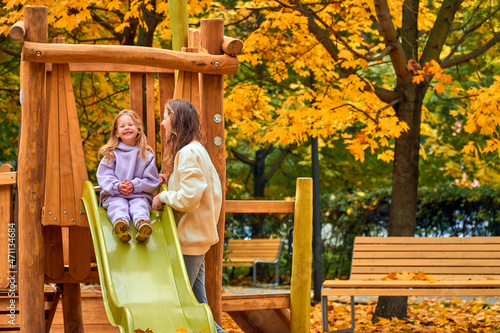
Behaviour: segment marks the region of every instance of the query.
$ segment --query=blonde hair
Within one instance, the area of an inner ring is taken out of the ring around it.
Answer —
[[[179,99],[175,99],[168,102],[165,107],[165,111],[169,114],[171,127],[171,133],[169,137],[165,138],[166,141],[163,156],[161,173],[165,174],[167,180],[169,178],[173,171],[176,154],[185,146],[194,140],[203,141],[203,136],[201,130],[201,126],[198,113],[194,105],[186,101]]]
[[[107,143],[99,149],[98,154],[99,159],[102,155],[108,163],[112,162],[115,158],[114,149],[118,146],[121,141],[121,139],[117,137],[116,133],[119,119],[124,116],[130,116],[138,130],[135,145],[139,147],[139,154],[138,158],[141,157],[147,160],[147,155],[146,151],[153,153],[152,148],[147,144],[147,140],[146,136],[144,132],[142,120],[139,117],[135,111],[131,110],[124,109],[116,116],[114,120],[110,137]]]

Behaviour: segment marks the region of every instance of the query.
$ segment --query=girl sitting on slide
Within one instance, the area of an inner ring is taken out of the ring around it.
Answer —
[[[133,110],[123,110],[115,118],[110,137],[107,143],[99,149],[99,157],[103,157],[98,167],[97,174],[98,183],[102,189],[101,196],[103,207],[107,208],[107,214],[114,227],[114,231],[122,242],[128,242],[131,238],[129,231],[129,222],[131,218],[137,231],[136,241],[143,242],[147,240],[152,231],[150,216],[151,205],[153,194],[159,185],[159,176],[155,163],[155,159],[152,149],[147,143],[147,139],[143,130],[143,125],[141,120]]]

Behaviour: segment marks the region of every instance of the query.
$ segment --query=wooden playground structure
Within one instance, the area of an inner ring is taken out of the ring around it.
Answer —
[[[155,124],[162,118],[161,106],[174,97],[191,101],[199,110],[207,142],[205,146],[211,157],[223,185],[226,179],[223,95],[223,74],[236,74],[242,41],[224,36],[223,19],[202,20],[200,30],[189,29],[188,47],[182,52],[131,46],[85,45],[68,45],[59,37],[48,43],[48,11],[46,7],[26,6],[24,21],[16,23],[9,32],[12,39],[24,39],[21,66],[22,113],[17,172],[4,165],[0,171],[0,273],[1,303],[6,305],[5,319],[13,318],[14,324],[0,321],[0,329],[27,332],[49,332],[61,299],[64,332],[83,332],[87,327],[82,316],[81,283],[99,283],[99,278],[88,223],[80,203],[83,185],[87,175],[70,72],[130,72],[130,108],[142,115],[150,146],[156,147]],[[292,332],[308,332],[311,274],[312,206],[312,179],[297,180],[297,194],[295,202],[277,201],[225,201],[218,226],[219,241],[206,255],[206,286],[209,303],[215,320],[220,322],[222,312],[227,312],[245,332],[277,332],[276,327],[265,324],[273,321]],[[222,295],[222,265],[225,213],[295,213],[295,229],[294,250],[291,294]],[[12,220],[12,185],[17,185],[16,218]],[[160,108],[155,103],[155,79],[158,90]],[[47,284],[53,284],[55,288],[47,288]],[[209,53],[197,53],[203,49]]]

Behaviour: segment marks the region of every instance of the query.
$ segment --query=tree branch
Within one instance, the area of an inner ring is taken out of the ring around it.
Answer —
[[[290,148],[286,148],[282,150],[279,157],[265,177],[265,182],[269,181],[278,169],[284,159],[290,150]]]
[[[447,68],[459,64],[467,62],[479,56],[484,53],[500,41],[500,31],[491,39],[481,47],[467,54],[443,61],[440,64],[442,68]]]
[[[386,0],[374,0],[374,3],[381,34],[387,46],[392,46],[393,48],[389,54],[397,77],[398,82],[407,82],[411,80],[412,74],[406,69],[406,58],[401,44],[398,39],[398,36],[393,24],[389,7]]]
[[[232,152],[237,159],[244,163],[248,165],[255,166],[255,161],[252,160],[248,158],[244,155],[238,152],[234,149],[231,149]]]
[[[433,27],[431,30],[429,37],[421,57],[420,62],[422,65],[433,59],[438,61],[444,44],[452,27],[452,23],[456,13],[464,0],[444,0],[438,14],[437,18]]]
[[[0,47],[0,51],[14,57],[19,58],[21,57],[21,53],[18,53],[7,49],[1,46]]]
[[[498,12],[500,11],[500,5],[498,8],[489,15],[483,20],[478,23],[474,26],[464,32],[459,40],[450,52],[448,56],[446,57],[444,61],[451,59],[465,39],[469,34],[476,30],[480,27],[488,20]]]
[[[402,27],[401,31],[402,47],[405,53],[406,59],[418,59],[418,22],[419,6],[420,0],[405,0],[403,4]]]

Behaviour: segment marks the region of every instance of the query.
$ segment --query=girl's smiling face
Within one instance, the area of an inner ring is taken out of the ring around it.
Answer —
[[[128,115],[123,115],[117,120],[116,136],[124,143],[131,146],[136,146],[136,141],[138,134],[138,129],[133,119]]]

